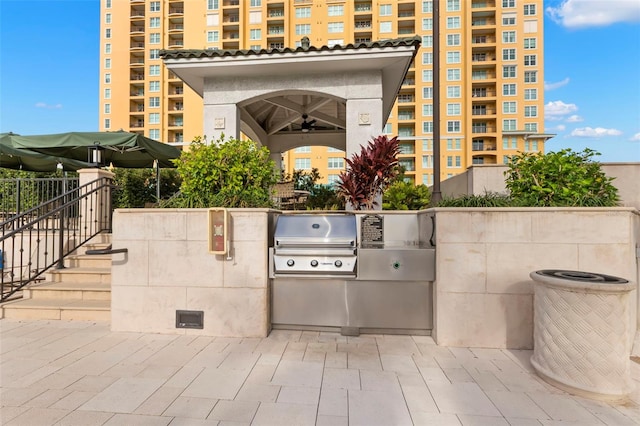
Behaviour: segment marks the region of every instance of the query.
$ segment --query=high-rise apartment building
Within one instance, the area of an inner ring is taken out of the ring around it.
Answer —
[[[434,0],[101,0],[100,131],[126,129],[168,143],[183,143],[202,135],[203,100],[165,68],[159,56],[160,49],[273,49],[298,46],[306,35],[314,46],[364,42],[419,35],[423,38],[420,50],[401,88],[391,116],[381,133],[399,137],[401,150],[400,163],[417,183],[433,184],[434,64],[439,63],[440,162],[442,179],[458,174],[473,164],[501,164],[518,151],[542,151],[549,135],[544,133],[543,70],[543,0],[439,0],[439,48],[434,47]],[[285,154],[285,170],[318,168],[325,182],[333,182],[344,167],[344,152],[325,147],[300,147]]]

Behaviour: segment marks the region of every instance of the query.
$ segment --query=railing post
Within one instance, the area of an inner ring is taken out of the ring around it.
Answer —
[[[81,198],[79,209],[80,216],[79,221],[80,231],[82,235],[89,235],[90,231],[96,226],[95,232],[102,230],[104,225],[108,225],[108,219],[111,213],[111,188],[107,187],[104,191],[100,191],[92,197],[83,197],[84,194],[79,194]],[[83,169],[78,170],[79,180],[79,185],[82,186],[91,182],[101,179],[113,180],[115,174],[107,170],[95,168]],[[95,188],[88,188],[87,191],[90,191]]]

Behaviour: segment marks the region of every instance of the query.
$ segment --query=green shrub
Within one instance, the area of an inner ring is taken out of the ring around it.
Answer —
[[[515,202],[523,206],[580,206],[584,207],[607,206],[617,206],[619,201],[617,188],[612,185],[613,178],[608,178],[601,169],[600,163],[593,161],[592,157],[600,154],[594,150],[586,149],[580,153],[574,152],[570,149],[565,149],[558,152],[543,153],[521,153],[511,158],[508,165],[509,169],[505,172],[506,180],[506,186]]]
[[[190,146],[189,151],[184,151],[179,159],[175,160],[178,172],[182,178],[181,195],[173,200],[171,205],[183,207],[270,207],[272,203],[272,188],[278,179],[275,170],[275,164],[270,158],[270,152],[266,147],[258,147],[255,142],[231,139],[226,141],[222,140],[209,144],[197,138]]]
[[[422,184],[416,185],[412,182],[407,182],[403,180],[397,180],[390,185],[385,191],[383,195],[383,210],[420,210],[428,207],[431,195],[427,186]]]
[[[441,201],[437,203],[436,207],[511,207],[515,206],[514,202],[508,195],[491,192],[486,192],[481,195],[473,195],[473,194],[456,197],[444,197]]]
[[[164,199],[169,198],[179,190],[181,181],[177,171],[173,169],[160,169],[160,194],[161,200],[158,200],[156,192],[157,180],[156,171],[153,169],[132,169],[116,168],[115,173],[114,208],[141,208],[150,203],[157,203]]]

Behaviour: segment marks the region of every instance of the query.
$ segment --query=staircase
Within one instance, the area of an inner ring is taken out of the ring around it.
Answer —
[[[110,244],[111,234],[100,234],[78,249],[78,253],[67,256],[64,269],[51,269],[46,274],[46,280],[29,285],[22,292],[23,298],[0,305],[0,318],[23,319],[82,320],[110,321],[111,281],[111,255],[86,255],[85,251],[105,248]]]

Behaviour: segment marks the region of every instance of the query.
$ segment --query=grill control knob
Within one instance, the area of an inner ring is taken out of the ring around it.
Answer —
[[[317,267],[318,265],[318,261],[316,260],[312,260],[310,263],[312,267]]]
[[[287,266],[291,267],[294,266],[295,263],[293,259],[289,259],[288,261],[287,259]]]
[[[336,260],[334,263],[335,266],[339,268],[342,266],[342,261],[340,260]]]

